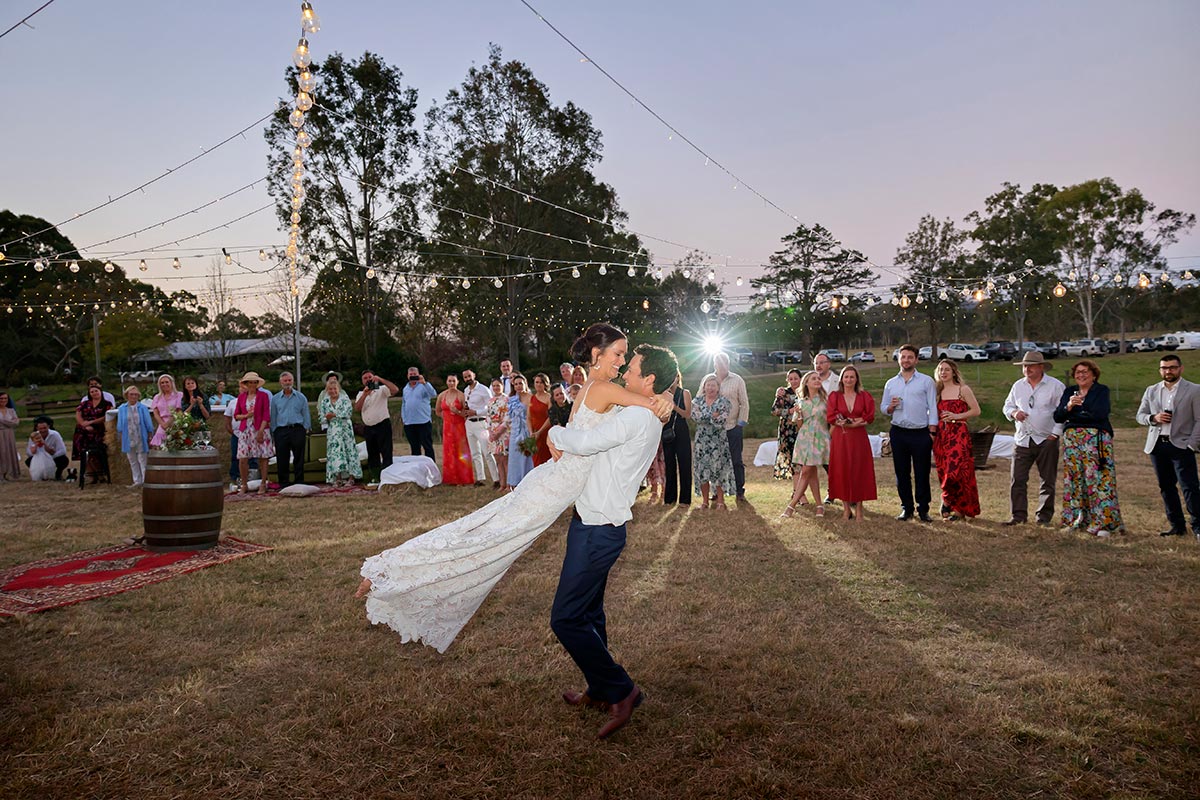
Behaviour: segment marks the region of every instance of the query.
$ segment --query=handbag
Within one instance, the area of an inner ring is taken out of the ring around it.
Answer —
[[[675,426],[677,418],[677,411],[673,410],[669,419],[662,429],[661,438],[661,444],[672,444],[676,438],[676,431]]]

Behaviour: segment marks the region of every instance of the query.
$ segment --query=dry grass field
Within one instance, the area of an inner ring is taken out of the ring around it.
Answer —
[[[1130,534],[1105,541],[1035,527],[1005,528],[1008,461],[980,473],[985,519],[967,523],[898,523],[889,461],[877,462],[881,497],[864,525],[811,517],[777,520],[789,492],[763,468],[749,468],[751,505],[724,514],[637,504],[628,547],[610,579],[607,604],[614,651],[650,696],[628,727],[607,743],[593,739],[602,717],[563,705],[559,691],[580,685],[578,673],[549,630],[548,615],[562,555],[564,517],[517,563],[444,657],[368,624],[353,593],[361,560],[491,499],[491,489],[449,488],[378,495],[233,503],[226,506],[226,532],[276,549],[117,596],[0,622],[0,797],[6,798],[740,798],[1195,798],[1200,778],[1200,543],[1155,536],[1163,521],[1153,477],[1135,433],[1120,433],[1118,454],[1120,495]],[[0,484],[0,566],[114,543],[140,529],[137,494],[125,488]]]

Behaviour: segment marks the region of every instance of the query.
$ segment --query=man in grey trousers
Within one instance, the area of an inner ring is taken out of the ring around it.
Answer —
[[[1021,361],[1013,362],[1022,368],[1023,378],[1013,384],[1003,406],[1004,416],[1016,423],[1015,446],[1010,475],[1010,519],[1001,524],[1008,526],[1025,524],[1028,520],[1027,486],[1031,467],[1036,465],[1040,479],[1039,502],[1036,522],[1043,527],[1052,527],[1062,424],[1054,422],[1053,415],[1065,388],[1061,381],[1044,373],[1050,365],[1039,352],[1026,351]]]

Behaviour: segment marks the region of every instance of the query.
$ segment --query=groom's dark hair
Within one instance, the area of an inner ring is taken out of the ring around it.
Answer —
[[[642,357],[640,368],[642,376],[654,375],[654,392],[659,393],[667,390],[676,380],[679,376],[678,359],[670,349],[648,344],[639,344],[634,348],[634,353]]]

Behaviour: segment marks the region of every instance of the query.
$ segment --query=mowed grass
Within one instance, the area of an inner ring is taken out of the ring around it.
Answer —
[[[452,488],[352,497],[240,502],[226,505],[226,533],[277,548],[132,592],[0,623],[0,797],[407,798],[1134,798],[1195,797],[1200,781],[1200,547],[1194,539],[1159,539],[1161,513],[1149,466],[1132,435],[1118,434],[1120,497],[1131,534],[1105,541],[1059,531],[999,526],[1007,514],[1007,461],[980,472],[985,520],[931,525],[897,522],[889,461],[876,461],[881,496],[863,525],[809,515],[779,520],[789,490],[764,468],[749,468],[750,505],[724,514],[637,504],[628,546],[609,580],[607,605],[613,650],[650,696],[628,728],[602,744],[593,737],[603,718],[562,704],[560,691],[581,687],[579,673],[549,631],[548,616],[562,556],[566,518],[555,524],[511,570],[445,656],[369,625],[353,593],[361,560],[490,500],[491,489]],[[0,566],[111,544],[141,528],[136,494],[127,488],[0,484]]]

